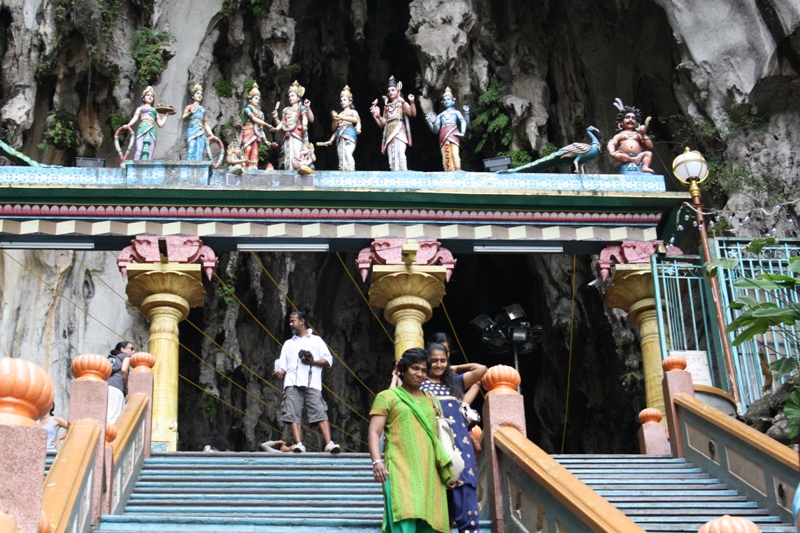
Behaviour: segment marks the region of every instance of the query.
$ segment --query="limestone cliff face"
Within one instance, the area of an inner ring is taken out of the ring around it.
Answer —
[[[409,152],[409,168],[434,171],[440,167],[436,138],[426,130],[422,114],[438,110],[443,88],[449,84],[461,104],[473,105],[492,82],[503,84],[502,104],[513,117],[514,147],[539,152],[548,142],[560,146],[583,139],[586,125],[597,125],[606,140],[615,130],[613,99],[619,97],[654,117],[650,127],[657,140],[654,168],[665,175],[677,150],[688,141],[720,161],[718,206],[731,208],[734,227],[753,208],[798,198],[800,1],[714,0],[700,3],[687,0],[524,2],[520,0],[414,0],[404,3],[381,0],[282,0],[114,1],[0,0],[0,136],[33,157],[51,163],[71,164],[73,155],[103,156],[112,164],[116,159],[111,140],[111,116],[131,117],[143,87],[130,51],[135,30],[142,25],[171,32],[175,52],[156,86],[158,100],[180,107],[189,103],[188,86],[203,83],[210,124],[227,143],[237,135],[246,80],[259,81],[265,113],[287,101],[286,90],[294,78],[304,85],[317,117],[309,132],[314,141],[330,137],[329,111],[337,108],[340,89],[349,83],[364,124],[356,154],[358,169],[385,169],[386,159],[379,154],[380,132],[367,116],[370,102],[384,93],[390,74],[404,82],[404,93],[418,95],[422,111],[412,123],[415,145]],[[325,381],[341,399],[328,395],[333,422],[350,435],[334,434],[352,449],[361,449],[367,425],[347,405],[366,416],[372,395],[386,385],[392,344],[360,296],[336,255],[224,255],[219,276],[232,283],[244,307],[212,281],[208,286],[206,305],[181,326],[183,376],[234,406],[222,406],[187,381],[181,381],[181,447],[196,450],[211,432],[224,433],[238,449],[255,449],[261,440],[279,438],[280,384],[267,377],[287,331],[288,298],[311,313],[312,323],[354,373],[337,360]],[[634,450],[635,416],[642,404],[637,342],[624,317],[602,309],[601,293],[585,286],[594,277],[591,258],[578,258],[571,373],[569,367],[573,258],[556,256],[514,260],[461,256],[445,302],[469,360],[511,363],[485,354],[479,340],[466,324],[477,315],[517,302],[545,329],[542,351],[522,360],[530,436],[553,452],[561,449],[568,381],[571,388],[566,451],[622,452]],[[41,361],[59,381],[58,401],[65,404],[69,359],[82,352],[106,353],[120,334],[145,347],[147,323],[97,278],[103,278],[121,294],[125,291],[110,254],[76,254],[89,270],[63,251],[13,254],[30,272],[1,255],[3,280],[2,352]],[[76,149],[37,151],[53,111],[75,116],[79,140]],[[173,116],[159,133],[157,157],[178,158],[185,154],[182,124]],[[800,223],[794,205],[739,231],[750,236],[775,227],[791,236]],[[451,330],[439,309],[425,331]],[[318,167],[334,168],[336,154],[320,148]],[[465,168],[481,168],[468,142],[463,153]],[[66,297],[108,323],[114,334],[83,314]],[[607,157],[592,163],[599,172],[613,171]],[[59,289],[60,297],[35,277]],[[342,257],[351,272],[353,257]]]

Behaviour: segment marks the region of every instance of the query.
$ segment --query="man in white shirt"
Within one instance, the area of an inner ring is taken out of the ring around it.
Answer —
[[[322,370],[332,365],[332,357],[324,341],[308,329],[305,314],[299,310],[290,314],[289,324],[294,336],[285,342],[273,376],[284,380],[284,393],[282,401],[282,420],[291,424],[291,431],[295,444],[291,447],[293,452],[305,452],[306,449],[302,442],[302,414],[304,406],[310,423],[317,423],[326,443],[324,450],[336,455],[341,451],[340,446],[332,441],[327,414],[327,405],[321,394],[322,385],[321,380]]]

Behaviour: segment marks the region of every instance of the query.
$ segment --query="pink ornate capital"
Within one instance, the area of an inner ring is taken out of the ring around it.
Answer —
[[[184,236],[137,236],[132,240],[132,244],[122,250],[117,260],[119,268],[124,278],[127,274],[127,265],[132,262],[141,263],[157,263],[166,262],[190,264],[201,263],[209,281],[218,265],[218,260],[211,248],[203,245],[202,240],[196,237]]]
[[[618,246],[608,246],[601,251],[598,263],[602,280],[605,281],[608,277],[611,267],[615,264],[646,264],[650,262],[650,258],[664,242],[659,240],[653,241],[624,241]],[[682,255],[684,253],[677,247],[669,245],[666,248],[668,256]]]
[[[415,265],[434,265],[439,264],[446,267],[446,281],[449,281],[457,261],[447,249],[442,247],[440,242],[434,239],[410,239],[400,238],[388,239],[375,239],[369,247],[361,250],[356,261],[363,280],[365,281],[373,264],[384,265],[398,265],[403,264],[402,251],[403,244],[413,240],[418,244]]]

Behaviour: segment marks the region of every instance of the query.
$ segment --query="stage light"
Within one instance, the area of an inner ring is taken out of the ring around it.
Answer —
[[[482,314],[477,317],[470,322],[471,325],[480,331],[485,332],[490,330],[496,327],[496,323],[486,314]]]

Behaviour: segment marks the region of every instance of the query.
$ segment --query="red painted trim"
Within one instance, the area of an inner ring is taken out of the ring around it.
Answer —
[[[633,224],[657,224],[662,216],[658,213],[603,213],[492,211],[413,210],[298,208],[252,208],[121,206],[34,205],[2,204],[0,208],[0,216],[99,218],[158,218],[191,219],[204,218],[227,219],[251,219],[330,220],[358,220],[447,221],[457,220],[461,221],[518,223],[565,223],[606,224],[610,223]]]

